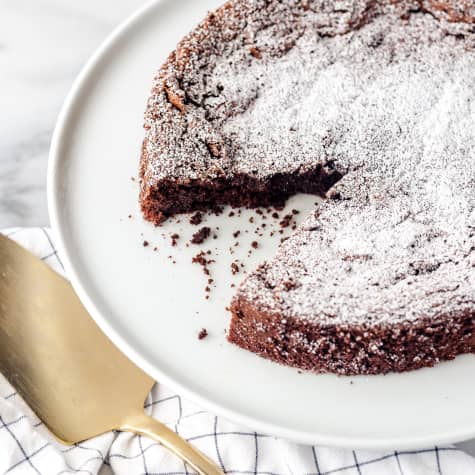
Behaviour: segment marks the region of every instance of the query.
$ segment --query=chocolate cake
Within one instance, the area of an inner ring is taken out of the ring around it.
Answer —
[[[274,259],[261,265],[243,281],[233,300],[229,340],[244,348],[281,363],[315,371],[327,371],[343,374],[374,374],[414,369],[475,351],[475,5],[474,1],[436,0],[345,0],[330,2],[319,0],[237,0],[229,2],[208,17],[177,46],[157,75],[147,107],[141,166],[141,204],[145,218],[158,224],[173,214],[230,204],[236,206],[282,205],[289,196],[298,192],[316,193],[327,198],[279,249]]]

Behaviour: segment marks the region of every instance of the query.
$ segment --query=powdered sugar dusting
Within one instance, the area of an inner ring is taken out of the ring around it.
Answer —
[[[227,3],[217,14],[212,14],[178,45],[177,49],[156,77],[145,115],[146,134],[142,162],[143,196],[160,180],[192,181],[226,176],[230,177],[242,171],[260,177],[302,167],[302,160],[314,169],[319,157],[307,157],[304,152],[297,154],[276,153],[285,140],[289,150],[293,144],[287,134],[276,143],[270,143],[264,152],[249,141],[242,144],[241,131],[223,130],[230,118],[247,111],[267,86],[265,82],[275,60],[284,59],[279,65],[292,69],[292,64],[284,60],[286,54],[294,49],[297,43],[306,45],[302,38],[307,31],[313,38],[312,43],[319,43],[318,38],[343,34],[377,11],[372,0],[341,0],[333,3],[323,0],[304,1],[290,0],[238,0]],[[313,67],[325,68],[323,59],[328,57],[326,53]],[[306,53],[299,58],[304,62],[311,62],[313,58]],[[274,167],[268,159],[269,154],[276,156]],[[266,153],[266,159],[256,168],[255,163],[263,158]],[[241,144],[246,148],[240,154]]]
[[[397,5],[351,0],[336,2],[260,1],[233,2],[232,28],[219,27],[220,41],[212,42],[207,32],[202,34],[209,50],[204,54],[194,36],[184,40],[178,51],[193,51],[185,64],[171,62],[157,81],[147,109],[144,175],[145,187],[161,179],[189,181],[247,173],[263,180],[277,173],[292,173],[314,168],[319,164],[342,173],[343,179],[328,193],[332,197],[304,222],[294,236],[282,245],[275,259],[247,277],[237,294],[285,317],[315,319],[328,324],[347,323],[375,324],[436,317],[475,309],[475,75],[474,31],[472,25],[443,22],[417,8],[419,2],[401,2]]]
[[[237,165],[239,171],[250,172],[258,165],[259,174],[281,167],[313,166],[314,160],[329,161],[345,176],[331,193],[339,192],[338,201],[327,201],[280,250],[275,259],[246,280],[238,292],[258,304],[287,316],[313,319],[331,324],[396,322],[424,317],[434,317],[475,308],[475,167],[474,53],[466,51],[465,42],[447,36],[432,17],[420,14],[412,16],[407,26],[394,17],[384,15],[354,34],[321,40],[306,34],[281,61],[256,66],[265,87],[250,108],[225,123],[224,131],[240,144]],[[371,46],[375,39],[383,38],[377,47]],[[249,73],[244,71],[244,85]]]

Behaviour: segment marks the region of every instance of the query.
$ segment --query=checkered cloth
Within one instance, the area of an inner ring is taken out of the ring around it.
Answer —
[[[166,424],[209,456],[228,474],[271,475],[339,475],[464,475],[475,474],[475,459],[454,446],[443,446],[411,451],[375,451],[351,450],[299,445],[245,429],[205,411],[163,386],[157,384],[148,396],[145,406],[146,412]],[[69,474],[104,475],[115,474],[182,475],[194,473],[187,466],[149,439],[127,433],[110,433],[70,447],[62,445],[55,441],[44,426],[25,404],[13,388],[0,376],[0,473],[16,475],[23,474]],[[40,257],[57,271],[63,274],[63,268],[48,229],[41,228],[27,229],[16,228],[2,231]]]

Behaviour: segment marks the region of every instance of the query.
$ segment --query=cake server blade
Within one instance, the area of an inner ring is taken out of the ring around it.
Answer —
[[[155,382],[136,366],[112,344],[90,317],[68,282],[40,260],[6,237],[0,234],[0,371],[56,437],[63,443],[73,444],[112,430],[128,431],[154,439],[186,462],[201,474],[215,475],[224,473],[213,462],[167,427],[144,413],[144,400]]]

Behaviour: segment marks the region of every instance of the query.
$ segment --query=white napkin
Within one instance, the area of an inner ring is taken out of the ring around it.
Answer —
[[[475,459],[454,446],[443,446],[411,451],[374,451],[352,450],[299,445],[280,439],[253,432],[203,410],[162,385],[156,385],[148,397],[145,406],[148,413],[166,424],[217,462],[226,473],[257,475],[339,475],[464,475],[475,474]],[[193,474],[191,470],[157,444],[146,438],[125,433],[110,433],[70,447],[57,443],[5,379],[0,374],[0,474],[85,474],[90,475],[119,474],[178,475]],[[63,273],[62,266],[48,229],[40,228],[25,229],[15,228],[2,231],[40,257],[57,271]]]

